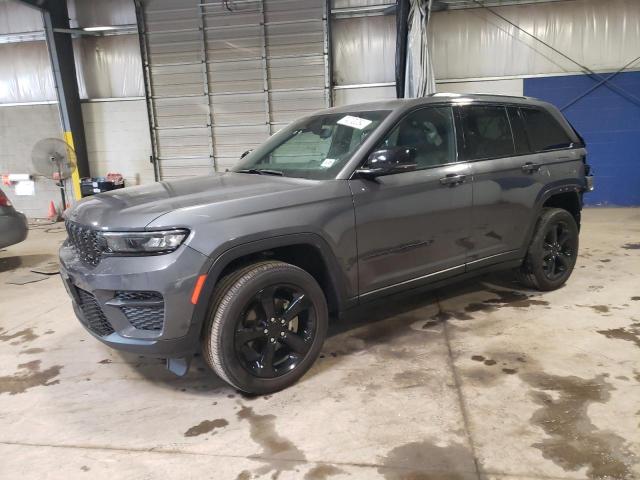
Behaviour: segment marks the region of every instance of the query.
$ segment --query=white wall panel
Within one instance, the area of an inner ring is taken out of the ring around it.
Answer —
[[[129,101],[92,102],[82,104],[82,108],[90,167],[93,177],[104,176],[110,172],[121,173],[124,177],[128,186],[154,182],[153,168],[150,162],[151,150],[146,104],[144,100],[131,100]]]
[[[348,105],[353,104],[370,102],[379,100],[396,99],[396,94],[395,85],[390,86],[340,89],[336,89],[334,92],[334,102],[336,106]]]
[[[480,77],[493,77],[571,72],[581,71],[579,67],[483,8],[436,12],[431,22],[435,72],[437,79],[458,79]],[[496,7],[495,11],[572,58],[594,70],[616,70],[640,54],[640,0],[581,0],[528,5]]]
[[[0,174],[17,173],[33,173],[31,169],[31,151],[36,142],[44,138],[54,137],[61,138],[62,132],[57,104],[48,105],[0,106]],[[3,190],[14,204],[17,209],[24,212],[28,217],[37,218],[47,218],[49,202],[53,200],[57,205],[60,201],[59,189],[52,180],[39,177],[35,177],[35,196],[15,196],[13,187],[7,186],[2,186]]]

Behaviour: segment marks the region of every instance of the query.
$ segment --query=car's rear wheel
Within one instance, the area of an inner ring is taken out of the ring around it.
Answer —
[[[312,365],[319,353],[326,335],[328,320],[327,304],[323,291],[312,276],[298,267],[278,261],[268,261],[254,264],[227,275],[219,284],[214,293],[210,312],[203,336],[203,351],[205,360],[220,377],[234,387],[247,393],[262,394],[278,391],[295,383]]]
[[[565,210],[557,208],[545,208],[539,218],[525,261],[517,273],[521,283],[528,287],[544,291],[554,290],[561,287],[569,278],[574,268],[577,259],[579,242],[579,231],[575,220],[571,214]]]

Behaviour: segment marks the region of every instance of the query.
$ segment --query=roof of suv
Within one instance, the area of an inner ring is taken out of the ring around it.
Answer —
[[[547,103],[531,97],[498,95],[474,94],[437,93],[425,97],[409,99],[395,99],[357,104],[346,105],[329,109],[329,111],[338,113],[343,112],[352,112],[356,110],[364,111],[385,110],[392,110],[408,108],[418,105],[425,104],[447,102],[458,103],[481,102],[492,102],[542,106],[547,105]]]

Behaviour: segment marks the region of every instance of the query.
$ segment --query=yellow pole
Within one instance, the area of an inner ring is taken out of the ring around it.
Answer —
[[[64,140],[67,145],[69,158],[74,167],[71,178],[73,187],[74,197],[77,201],[81,199],[80,179],[78,171],[73,138],[72,132],[68,131],[64,131]],[[66,210],[66,205],[62,207]]]

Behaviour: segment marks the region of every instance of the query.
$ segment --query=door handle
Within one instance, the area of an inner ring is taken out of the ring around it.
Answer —
[[[527,162],[521,167],[524,172],[528,173],[532,173],[536,172],[540,170],[542,166],[541,164],[531,163],[532,162]]]
[[[439,180],[442,185],[455,186],[464,183],[466,180],[466,175],[454,174],[449,174]]]

